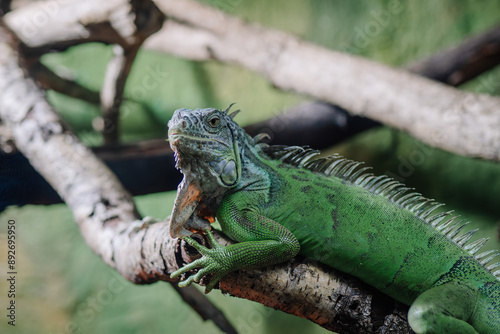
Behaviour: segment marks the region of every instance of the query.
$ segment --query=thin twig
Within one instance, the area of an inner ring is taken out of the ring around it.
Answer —
[[[42,88],[46,90],[51,89],[62,94],[95,104],[100,104],[100,97],[98,92],[83,86],[70,78],[63,77],[57,74],[38,61],[36,61],[29,68],[30,74],[40,83]]]
[[[123,98],[125,84],[139,47],[141,45],[135,45],[126,49],[116,44],[113,48],[113,56],[108,64],[100,95],[101,99],[101,108],[102,112],[101,125],[100,129],[103,135],[105,144],[113,144],[118,142],[119,138],[119,122],[120,108]]]

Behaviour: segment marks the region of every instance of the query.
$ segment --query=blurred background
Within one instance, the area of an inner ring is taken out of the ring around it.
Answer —
[[[63,203],[49,206],[10,206],[0,213],[0,249],[7,249],[5,224],[10,218],[16,220],[18,277],[16,328],[10,327],[4,317],[0,323],[0,333],[182,333],[187,332],[220,333],[211,322],[203,322],[196,313],[183,303],[170,285],[161,282],[146,286],[136,286],[122,278],[100,260],[84,243],[70,211]],[[270,1],[214,0],[204,2],[249,21],[295,34],[306,40],[331,49],[352,53],[395,67],[403,67],[456,44],[499,23],[500,4],[498,0],[469,1],[463,0],[417,1],[280,0]],[[263,78],[245,69],[214,62],[191,62],[160,53],[140,50],[125,88],[125,99],[121,110],[122,143],[165,137],[167,123],[175,109],[209,107],[224,109],[234,101],[242,111],[235,119],[243,126],[270,118],[308,100],[304,97],[276,90]],[[491,237],[484,249],[499,248],[497,228],[500,218],[500,164],[459,156],[430,147],[397,130],[379,126],[324,151],[328,153],[337,152],[351,159],[365,161],[378,174],[395,175],[427,197],[444,203],[465,219],[472,221],[472,228],[481,227],[477,237]],[[319,333],[327,331],[314,324],[252,302],[221,295],[218,290],[208,296],[226,315],[240,333]],[[111,47],[98,44],[84,44],[60,53],[46,54],[41,61],[54,71],[71,77],[84,86],[96,90],[101,86],[107,63],[111,57]],[[49,91],[48,98],[84,143],[90,146],[99,146],[103,142],[100,134],[93,129],[93,120],[101,114],[98,106]],[[162,219],[170,214],[175,196],[174,191],[135,197],[140,214]],[[496,68],[461,86],[463,90],[500,96],[500,68]],[[362,44],[356,42],[366,25],[377,20],[373,13],[385,10],[395,3],[403,9],[397,14],[391,15],[377,34]],[[7,305],[7,282],[4,278],[0,282],[0,306]],[[2,255],[0,262],[2,276],[7,270],[6,256]],[[146,76],[153,83],[147,90],[142,83]]]

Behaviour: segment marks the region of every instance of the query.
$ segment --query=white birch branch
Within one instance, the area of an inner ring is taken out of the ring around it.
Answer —
[[[40,55],[50,50],[63,50],[71,46],[87,42],[102,42],[108,44],[117,44],[125,47],[135,42],[133,17],[125,15],[131,11],[131,4],[125,0],[109,0],[105,1],[95,0],[80,1],[76,0],[60,1],[54,0],[35,2],[10,12],[3,17],[8,26],[29,49],[28,55]]]
[[[157,5],[167,17],[201,31],[196,37],[203,39],[205,52],[216,60],[240,65],[263,75],[275,86],[336,104],[354,114],[363,115],[408,132],[424,142],[459,154],[500,161],[500,98],[461,91],[403,71],[394,69],[362,58],[333,51],[317,46],[285,33],[251,24],[212,8],[191,0],[156,0]],[[164,38],[162,43],[167,46],[170,42]]]
[[[361,58],[325,49],[285,33],[251,24],[191,0],[156,0],[155,2],[169,20],[155,40],[148,41],[147,45],[185,57],[199,60],[213,58],[221,61],[240,65],[263,75],[275,86],[281,89],[289,90],[338,105],[355,114],[363,115],[408,132],[424,142],[459,154],[500,161],[500,119],[497,115],[499,111],[500,98],[460,91],[432,81]],[[86,41],[100,41],[117,44],[127,44],[121,36],[109,32],[109,27],[116,25],[116,18],[112,17],[113,8],[123,6],[124,0],[114,0],[103,3],[98,0],[89,0],[84,2],[61,4],[61,10],[51,18],[55,25],[47,24],[41,29],[29,30],[24,23],[33,9],[15,10],[6,15],[7,22],[33,54],[51,49],[59,50]],[[59,14],[64,12],[67,16],[61,21]],[[85,10],[74,10],[85,5]]]
[[[47,102],[44,94],[18,64],[18,56],[11,45],[15,43],[4,27],[0,26],[0,117],[3,126],[8,126],[16,146],[29,160],[33,166],[53,187],[71,209],[86,242],[106,263],[117,270],[122,276],[137,284],[154,282],[158,280],[170,281],[169,273],[176,269],[174,249],[176,241],[169,236],[168,222],[156,222],[148,218],[142,219],[136,209],[131,197],[120,184],[113,173],[85,146],[76,137]],[[217,324],[221,326],[220,319],[225,319],[220,312],[204,298],[197,296],[198,303],[203,303],[204,308],[197,308],[205,319],[208,314],[216,315]],[[196,295],[194,291],[181,291],[181,295],[189,294],[192,300]],[[224,332],[235,333],[226,320]]]
[[[119,122],[120,108],[123,98],[125,84],[138,51],[144,40],[152,34],[160,29],[163,22],[163,16],[156,6],[149,0],[145,1],[141,0],[129,0],[130,7],[121,6],[127,12],[113,12],[112,17],[117,17],[116,21],[120,21],[120,27],[127,27],[124,29],[116,29],[119,34],[127,41],[127,45],[113,45],[113,58],[109,61],[101,91],[101,108],[102,112],[101,125],[101,130],[105,143],[110,144],[116,144],[119,140]]]
[[[125,49],[118,45],[113,46],[113,58],[109,61],[100,94],[101,106],[102,113],[100,130],[106,144],[116,144],[119,139],[119,122],[120,108],[123,98],[125,84],[138,51],[139,45]]]

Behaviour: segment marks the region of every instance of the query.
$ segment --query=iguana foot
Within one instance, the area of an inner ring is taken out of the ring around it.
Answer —
[[[228,262],[227,263],[228,258],[224,256],[224,246],[221,246],[215,239],[210,229],[205,231],[209,241],[210,248],[205,247],[190,237],[182,237],[182,239],[197,250],[202,256],[202,257],[180,268],[171,274],[170,277],[174,278],[179,276],[196,268],[200,268],[196,274],[190,276],[183,281],[179,282],[179,286],[182,287],[188,286],[195,282],[199,282],[204,275],[214,274],[209,283],[205,289],[205,293],[209,293],[214,287],[220,279],[233,270]]]
[[[447,283],[432,288],[421,294],[413,303],[410,308],[408,315],[408,319],[411,327],[416,333],[429,334],[444,334],[448,333],[475,334],[479,333],[466,321],[472,318],[474,310],[474,304],[477,298],[476,291],[463,284]]]

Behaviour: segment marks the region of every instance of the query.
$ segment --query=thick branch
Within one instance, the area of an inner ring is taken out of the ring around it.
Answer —
[[[467,39],[459,44],[406,67],[407,71],[453,86],[457,86],[475,78],[500,63],[499,49],[500,41],[500,25],[490,30]],[[147,49],[173,54],[183,58],[200,61],[209,60],[214,56],[211,51],[211,45],[215,43],[225,43],[223,39],[218,40],[203,27],[191,26],[172,20],[167,20],[161,30],[149,38],[143,45]]]
[[[26,57],[38,57],[50,51],[62,51],[72,46],[89,42],[101,42],[107,44],[116,44],[126,48],[145,40],[148,36],[160,29],[164,19],[163,15],[151,1],[131,0],[88,0],[84,1],[70,0],[62,2],[58,0],[50,0],[32,3],[10,12],[4,18],[6,24],[17,36],[22,42],[21,46]]]
[[[357,133],[380,124],[363,117],[352,116],[345,110],[335,106],[322,103],[310,103],[299,106],[272,119],[249,126],[246,130],[254,135],[263,130],[271,135],[273,144],[304,145],[310,145],[316,148],[328,147]],[[500,62],[498,55],[500,42],[500,25],[490,30],[466,40],[456,46],[429,57],[408,67],[410,71],[420,75],[453,85],[459,85],[477,76]],[[211,56],[203,49],[205,44],[203,36],[204,32],[199,29],[187,28],[174,21],[168,21],[164,28],[146,41],[145,48],[180,54],[184,57],[198,60],[207,59]],[[32,68],[36,69],[37,78],[41,81],[45,89],[50,88],[74,97],[78,97],[90,102],[96,103],[99,98],[97,94],[68,80],[60,78],[45,67],[37,63]],[[103,124],[113,124],[104,120]]]
[[[406,318],[408,307],[397,302],[357,279],[353,277],[312,260],[299,257],[287,263],[268,268],[261,268],[253,270],[242,270],[229,274],[220,281],[220,291],[242,298],[259,302],[265,305],[312,321],[327,329],[341,333],[412,333]],[[189,248],[185,243],[181,242],[181,247],[176,250],[178,261],[177,265],[181,266],[199,257],[190,257]],[[224,235],[216,231],[215,236],[223,246],[231,243]],[[207,240],[202,236],[195,233],[195,238],[207,246]],[[202,285],[208,282],[202,280]]]
[[[85,43],[88,39],[99,42],[101,35],[106,35],[108,39],[103,41],[109,43],[116,43],[119,39],[111,39],[116,35],[116,31],[100,31],[89,28],[82,34],[80,39],[74,36],[74,31],[84,23],[82,12],[77,10],[72,11],[72,16],[65,16],[64,29],[61,30],[62,15],[66,15],[69,10],[62,10],[59,4],[55,7],[49,0],[14,12],[7,16],[7,22],[23,41],[26,45],[28,54],[35,56],[43,55],[43,50],[51,49],[58,50],[63,49],[68,40],[73,40],[75,44]],[[500,63],[500,25],[490,30],[468,39],[456,46],[440,52],[407,67],[408,71],[442,82],[455,86],[472,79]],[[189,26],[170,20],[165,22],[164,27],[145,42],[144,46],[148,49],[175,54],[184,58],[195,60],[207,60],[211,58],[210,43],[213,43],[211,34],[201,28]],[[38,66],[36,69],[44,83],[59,92],[95,103],[96,97],[92,96],[82,87],[75,86],[70,80],[68,89],[55,74],[51,73],[46,73],[47,69]],[[108,15],[102,15],[86,16],[86,25],[101,25],[112,30],[113,22]],[[35,23],[31,23],[35,13],[45,13],[54,8],[58,9],[52,12],[46,23],[39,22],[35,28]],[[88,1],[87,6],[92,8],[92,12],[96,13],[105,10],[98,1]],[[112,8],[114,12],[119,12],[122,6],[126,6],[125,1],[115,1]],[[142,9],[141,13],[144,21],[148,19],[147,10]],[[69,7],[78,9],[77,4],[70,2]],[[124,42],[123,45],[131,45]],[[82,93],[78,94],[80,88]],[[43,36],[52,36],[48,38]]]
[[[104,221],[108,220],[108,226],[113,220],[120,229],[126,229],[129,222],[141,220],[130,197],[121,186],[114,175],[73,135],[44,98],[44,94],[33,81],[25,77],[23,70],[17,64],[17,56],[9,46],[4,29],[2,29],[0,44],[1,48],[0,59],[0,106],[1,120],[11,128],[13,138],[17,147],[29,159],[31,163],[48,181],[71,208],[77,221],[85,232],[90,226],[105,229]],[[84,234],[91,246],[109,264],[115,267],[116,265],[109,255],[109,243],[101,243],[95,239],[106,238],[106,233],[91,235]],[[102,203],[108,203],[108,209]],[[101,217],[104,213],[109,217]]]
[[[240,271],[228,276],[220,282],[221,291],[243,298],[256,301],[270,307],[284,311],[310,320],[329,330],[340,333],[413,333],[407,322],[408,307],[393,300],[363,283],[341,272],[333,271],[329,268],[305,259],[297,259],[289,263],[275,268],[249,271]],[[254,284],[259,281],[263,284]]]
[[[272,119],[249,126],[246,130],[254,135],[262,131],[269,133],[274,144],[307,145],[317,148],[329,147],[353,135],[380,124],[367,118],[351,115],[344,109],[324,103],[314,102],[301,105]],[[408,67],[408,70],[419,75],[452,85],[459,85],[474,78],[500,63],[500,25],[490,30],[472,37],[453,47],[431,56]],[[198,29],[189,29],[174,21],[168,21],[163,29],[147,40],[144,46],[149,49],[181,54],[186,58],[201,60],[211,55],[199,49],[204,47],[203,32]],[[81,98],[87,101],[95,103],[95,93],[90,95],[87,89],[58,77],[43,67],[43,71],[38,71],[40,80],[43,80],[44,88],[51,88],[68,95]]]
[[[406,72],[390,68],[362,58],[329,50],[316,46],[285,33],[248,24],[238,19],[191,0],[168,1],[156,0],[158,6],[166,16],[203,31],[204,49],[211,57],[221,61],[240,65],[264,75],[273,85],[281,89],[293,91],[336,104],[355,114],[363,115],[408,132],[424,142],[459,154],[495,160],[500,160],[500,119],[497,115],[500,104],[500,98],[460,91]]]
[[[14,42],[10,39],[7,30],[0,25],[0,120],[12,130],[11,136],[17,147],[44,178],[50,183],[71,209],[83,235],[87,243],[106,263],[120,272],[122,276],[136,283],[145,283],[161,279],[168,281],[170,269],[175,261],[173,250],[176,241],[169,236],[167,222],[154,223],[140,217],[129,194],[125,191],[114,175],[77,139],[47,102],[43,93],[31,78],[27,78],[22,68],[18,64],[18,58],[11,46]],[[210,311],[203,310],[203,318],[218,312],[212,305]],[[235,332],[230,327],[226,332]]]

